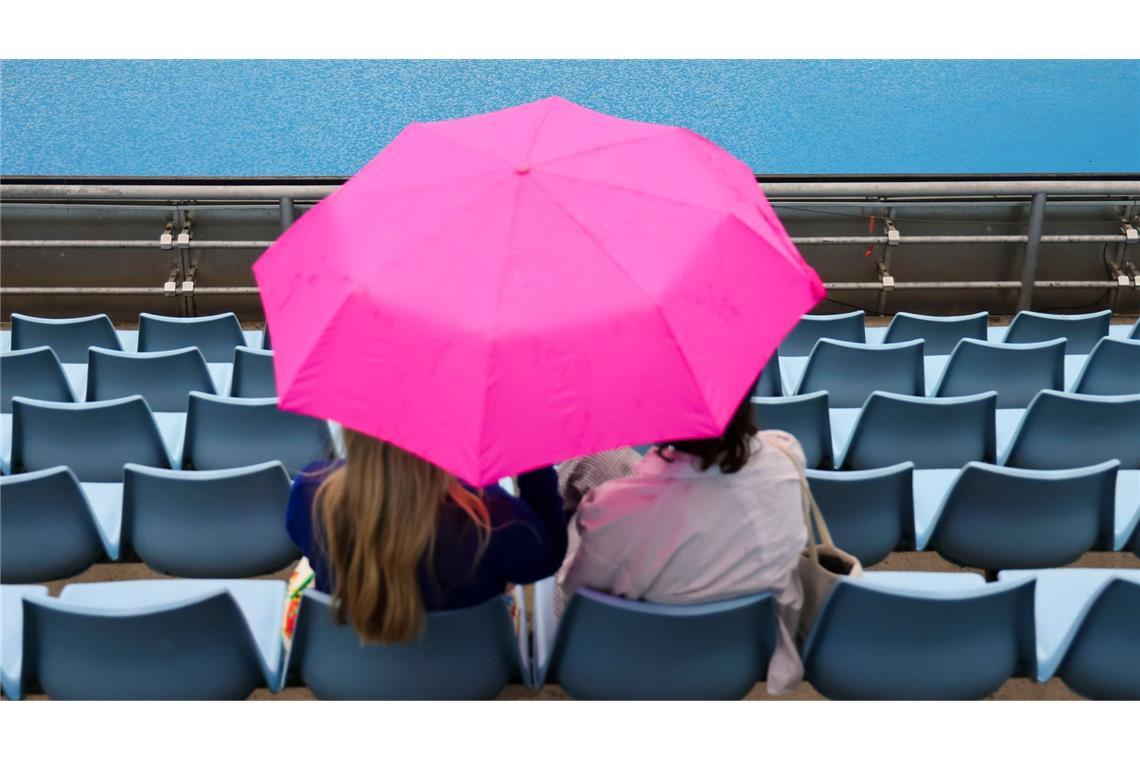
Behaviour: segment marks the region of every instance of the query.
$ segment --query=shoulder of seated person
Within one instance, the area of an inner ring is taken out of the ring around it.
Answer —
[[[785,431],[773,429],[774,430],[763,430],[758,434],[762,444],[770,444],[774,446],[781,446],[789,452],[797,459],[798,463],[802,465],[806,460],[802,447],[798,440],[791,434]]]

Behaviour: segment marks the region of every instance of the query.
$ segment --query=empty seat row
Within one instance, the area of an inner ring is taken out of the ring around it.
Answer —
[[[937,397],[961,396],[996,390],[1000,408],[1024,408],[1038,391],[1047,389],[1088,394],[1117,395],[1140,392],[1140,340],[1106,337],[1099,340],[1087,358],[1066,357],[1066,338],[1038,343],[995,344],[966,337],[955,347],[947,362],[923,356],[923,340],[875,345],[820,339],[812,350],[795,385],[795,396],[827,389],[831,394],[831,404],[838,407],[859,407],[874,390]],[[754,393],[761,396],[780,396],[786,384],[779,359],[769,360],[757,383]],[[1066,367],[1074,365],[1073,358],[1080,362],[1076,377],[1066,385]],[[927,371],[940,371],[928,394]]]
[[[379,699],[491,698],[511,681],[536,686],[555,682],[576,698],[672,699],[741,698],[764,678],[775,641],[774,608],[769,594],[702,604],[678,606],[628,601],[584,590],[573,596],[560,623],[554,619],[552,581],[536,584],[533,647],[529,646],[525,613],[516,629],[505,597],[466,609],[429,613],[422,637],[401,645],[362,645],[351,627],[334,625],[328,596],[308,590],[302,598],[293,645],[287,654],[280,635],[285,589],[280,581],[137,581],[70,585],[54,600],[43,587],[3,587],[3,689],[13,699],[37,688],[53,698],[236,699],[262,686],[275,691],[290,683],[308,686],[318,698]],[[822,609],[802,649],[806,679],[826,697],[866,699],[961,699],[986,697],[1014,675],[1044,680],[1058,676],[1079,693],[1092,698],[1139,698],[1140,687],[1140,571],[1064,570],[1011,574],[990,585],[969,573],[876,573],[840,581]]]
[[[193,347],[146,353],[123,352],[99,348],[89,348],[85,374],[83,399],[79,399],[64,367],[49,346],[0,353],[0,381],[3,412],[11,412],[11,399],[16,396],[51,401],[101,401],[141,394],[155,412],[186,412],[188,395],[192,390],[215,395],[227,391],[230,396],[246,398],[273,397],[277,395],[273,366],[273,352],[239,346],[233,350],[232,367],[228,388],[220,388],[200,350]]]
[[[300,557],[285,529],[285,515],[291,481],[285,468],[279,461],[231,469],[199,472],[175,471],[127,464],[121,485],[83,483],[65,466],[0,478],[0,579],[5,583],[37,583],[70,577],[101,561],[138,559],[160,573],[189,578],[241,578],[277,572]]]
[[[316,460],[327,458],[333,450],[332,433],[328,422],[279,410],[276,398],[250,399],[215,396],[192,391],[188,397],[188,413],[153,413],[142,395],[107,401],[74,403],[42,401],[17,397],[12,400],[12,414],[3,416],[12,429],[5,437],[5,448],[10,445],[8,473],[19,473],[66,465],[84,482],[121,482],[124,464],[133,464],[170,469],[222,469],[277,460],[293,472]]]
[[[235,347],[248,345],[236,314],[230,312],[203,317],[173,317],[144,313],[139,316],[136,350],[140,352],[165,351],[188,347],[197,347],[208,362],[227,362],[232,361]],[[75,318],[56,319],[42,318],[12,313],[11,351],[50,346],[63,363],[82,363],[87,361],[88,349],[94,347],[118,351],[125,348],[109,317],[104,314]],[[264,331],[260,348],[271,349],[268,331]]]
[[[1087,354],[1098,341],[1109,334],[1112,311],[1106,310],[1090,314],[1058,315],[1024,310],[1015,315],[1008,328],[996,330],[1004,343],[1036,343],[1062,338],[1067,339],[1067,352],[1075,354]],[[961,316],[932,316],[900,312],[894,316],[883,334],[883,344],[923,339],[927,355],[949,354],[963,339],[986,341],[989,337],[987,311]],[[867,342],[864,311],[854,311],[835,315],[805,315],[778,348],[781,356],[789,357],[809,355],[821,338],[860,343]],[[1140,339],[1140,320],[1136,321],[1127,335],[1133,339]]]
[[[808,467],[856,470],[882,467],[909,461],[920,469],[957,468],[974,461],[1035,469],[1060,469],[1096,464],[1118,458],[1125,469],[1140,469],[1140,394],[1113,396],[1093,396],[1041,390],[1025,411],[997,410],[997,394],[992,391],[971,396],[944,398],[928,398],[875,391],[858,411],[830,410],[827,390],[794,397],[752,398],[755,423],[763,429],[781,429],[794,435],[803,446]],[[999,448],[999,438],[1010,442]],[[840,424],[846,429],[832,431]]]

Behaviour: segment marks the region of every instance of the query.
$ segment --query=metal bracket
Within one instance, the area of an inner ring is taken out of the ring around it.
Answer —
[[[1135,226],[1126,223],[1121,225],[1121,230],[1125,237],[1125,244],[1134,244],[1140,242],[1140,233]]]
[[[163,289],[164,296],[173,296],[177,294],[178,285],[177,278],[179,271],[178,266],[174,265],[171,269],[168,279],[164,284]]]
[[[160,236],[160,245],[162,249],[167,250],[172,248],[173,238],[172,232],[173,228],[173,223],[167,222],[164,232]]]
[[[884,262],[880,261],[877,265],[880,280],[883,286],[883,291],[892,290],[895,284],[895,278],[889,272]]]
[[[892,246],[896,246],[900,244],[900,233],[892,220],[888,218],[885,220],[885,224],[887,233],[887,245]]]
[[[196,266],[193,266],[187,273],[185,278],[182,282],[181,287],[181,291],[183,295],[193,295],[195,286],[194,279],[196,272]]]

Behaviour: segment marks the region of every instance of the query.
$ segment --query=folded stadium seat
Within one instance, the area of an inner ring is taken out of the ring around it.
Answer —
[[[805,679],[829,699],[981,699],[994,692],[1011,676],[1035,674],[1034,611],[1034,579],[986,584],[978,574],[966,573],[871,572],[858,579],[844,579],[835,585],[815,622],[803,648]]]
[[[315,461],[329,458],[334,448],[328,422],[279,410],[276,399],[251,399],[223,397],[191,392],[183,455],[186,469],[204,470],[225,469],[279,460],[292,473]]]
[[[139,318],[138,351],[165,351],[177,348],[197,347],[207,362],[215,363],[232,362],[235,347],[247,345],[240,323],[233,312],[203,317],[169,317],[142,312]]]
[[[765,367],[762,371],[752,391],[752,396],[767,397],[778,397],[784,395],[780,364],[777,355],[773,354]]]
[[[262,332],[262,339],[260,348],[263,350],[272,350],[272,344],[270,336],[270,332],[267,323]]]
[[[273,352],[269,350],[258,350],[239,346],[235,350],[233,360],[233,370],[230,395],[234,397],[254,398],[277,397],[273,363]]]
[[[782,430],[791,434],[799,441],[803,449],[808,469],[831,468],[833,461],[833,448],[831,427],[828,409],[828,392],[820,391],[815,393],[799,396],[764,398],[753,398],[751,402],[753,422],[759,427],[766,430]]]
[[[234,578],[261,575],[279,571],[301,556],[285,529],[285,509],[288,502],[291,481],[283,465],[276,461],[242,468],[196,472],[174,471],[131,465],[125,467],[122,507],[123,539],[149,567],[165,574],[190,578]]]
[[[252,580],[147,580],[73,584],[65,586],[58,599],[24,599],[23,683],[38,683],[44,693],[54,699],[245,699],[255,688],[279,689],[283,652],[281,630],[287,588],[283,581]]]
[[[925,388],[922,339],[901,343],[874,345],[837,341],[822,337],[811,352],[796,390],[797,396],[824,390],[830,394],[829,402],[833,407],[860,408],[871,393],[878,390],[923,397]]]
[[[12,413],[12,398],[16,396],[51,401],[72,402],[76,400],[71,386],[57,357],[51,347],[43,347],[7,352],[0,355],[0,412]]]
[[[884,468],[850,472],[811,470],[807,471],[807,479],[836,545],[857,557],[865,568],[883,561],[895,548],[914,547],[915,531],[913,480],[914,466],[907,462]]]
[[[866,400],[837,469],[853,470],[872,469],[910,461],[919,469],[949,468],[960,467],[971,461],[995,462],[996,453],[995,411],[997,394],[992,391],[975,395],[949,398],[923,398],[876,391]]]
[[[89,348],[93,346],[121,351],[122,346],[109,317],[104,314],[78,318],[56,319],[38,318],[12,313],[12,349],[17,350],[45,346],[51,347],[60,361],[64,363],[86,363]]]
[[[926,355],[947,355],[952,353],[961,339],[968,338],[983,341],[987,340],[987,328],[988,312],[983,311],[974,314],[959,316],[932,316],[903,312],[899,312],[893,316],[884,336],[883,343],[897,343],[920,339],[925,341],[924,351]]]
[[[1113,549],[1114,539],[1115,497],[1118,460],[1083,468],[1045,471],[1009,468],[975,462],[965,465],[945,498],[939,514],[935,518],[928,546],[952,563],[989,570],[1058,567],[1072,563],[1093,548]]]
[[[1076,568],[1050,570],[1003,571],[999,577],[1010,582],[1034,577],[1036,585],[1037,680],[1044,682],[1057,675],[1078,694],[1093,699],[1140,700],[1140,570]]]
[[[39,401],[18,397],[13,400],[12,471],[17,473],[45,469],[59,465],[67,465],[81,482],[121,483],[124,464],[131,463],[168,468],[174,465],[150,410],[142,396],[136,395],[111,401],[71,403]]]
[[[1133,340],[1140,340],[1140,317],[1134,324],[1130,332],[1128,333],[1127,338]]]
[[[1030,343],[1047,341],[1062,337],[1067,339],[1066,354],[1088,354],[1097,342],[1108,333],[1112,310],[1104,310],[1096,313],[1071,315],[1058,315],[1029,311],[1018,312],[1014,317],[1004,337],[1004,343]]]
[[[555,624],[553,600],[554,579],[546,579],[535,585],[535,662],[538,686],[556,683],[575,699],[657,700],[740,699],[767,676],[768,663],[777,641],[774,601],[770,592],[715,602],[678,605],[627,600],[589,590],[578,590],[568,602],[561,620]]]
[[[1034,469],[1058,469],[1090,465],[1118,458],[1123,469],[1140,469],[1140,394],[1112,396],[1091,396],[1043,390],[1032,401],[1000,462],[1004,466]]]
[[[0,579],[5,583],[45,582],[76,575],[102,559],[116,560],[119,556],[121,509],[118,503],[106,500],[91,502],[74,475],[67,467],[59,466],[44,470],[0,478]]]
[[[780,345],[778,351],[780,356],[792,357],[809,355],[820,338],[829,338],[842,341],[864,343],[866,339],[864,322],[865,312],[860,310],[836,315],[804,315],[793,330]]]
[[[1084,365],[1072,389],[1073,393],[1103,395],[1123,395],[1140,393],[1140,340],[1119,339],[1104,337],[1096,344]]]
[[[319,699],[434,700],[494,699],[508,683],[530,683],[525,644],[516,635],[507,596],[497,597],[470,608],[428,612],[422,637],[402,644],[362,644],[352,624],[338,625],[334,620],[329,595],[308,589],[302,597],[285,675],[297,678]],[[526,631],[525,611],[520,629]],[[516,604],[521,603],[521,588],[516,596]]]
[[[46,586],[36,585],[12,585],[4,584],[0,589],[0,689],[9,699],[20,699],[22,695],[22,677],[23,601],[25,597],[48,597],[48,590]]]
[[[1041,389],[1064,390],[1064,359],[1066,339],[1057,338],[1039,343],[1011,344],[995,344],[981,340],[965,339],[955,348],[931,395],[935,397],[948,397],[969,395],[989,391],[997,391],[997,405],[999,409],[1025,409]]]

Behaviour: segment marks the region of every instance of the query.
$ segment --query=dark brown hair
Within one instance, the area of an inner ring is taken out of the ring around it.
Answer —
[[[723,434],[717,438],[696,439],[667,442],[661,446],[660,454],[668,460],[668,454],[665,449],[669,448],[700,458],[700,470],[706,470],[715,465],[719,465],[721,471],[727,474],[734,473],[743,468],[750,458],[752,440],[759,430],[753,420],[749,396],[746,396],[729,421]]]

